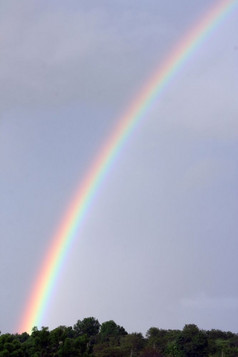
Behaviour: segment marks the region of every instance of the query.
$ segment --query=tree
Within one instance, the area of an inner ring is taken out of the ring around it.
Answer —
[[[189,324],[184,326],[184,328],[178,337],[176,341],[176,345],[178,350],[182,353],[182,356],[191,357],[204,357],[208,356],[208,342],[206,334],[203,331],[199,330],[197,326],[193,324]]]
[[[163,329],[159,329],[155,327],[152,327],[147,331],[146,336],[147,337],[149,346],[150,346],[156,351],[162,354],[165,352],[168,341],[167,339],[168,335],[168,331]]]
[[[125,336],[124,337],[121,343],[121,346],[123,350],[125,350],[126,353],[132,357],[137,356],[138,356],[145,346],[145,340],[141,333],[132,333]]]
[[[33,327],[31,336],[32,348],[32,353],[40,353],[40,355],[47,355],[47,352],[49,348],[49,341],[50,333],[48,327],[42,327],[39,331],[37,327]]]
[[[89,337],[97,335],[99,333],[100,325],[99,321],[93,317],[87,317],[89,318],[84,318],[82,321],[78,320],[77,322],[74,326],[74,330],[77,336],[87,335]]]
[[[52,352],[56,352],[59,348],[64,342],[66,338],[73,338],[74,336],[74,332],[72,329],[72,327],[60,326],[50,331],[49,341],[50,349]]]
[[[102,339],[103,340],[104,340],[110,337],[124,336],[128,334],[127,333],[124,328],[116,324],[113,320],[110,320],[103,323],[102,324],[100,330],[100,335]]]

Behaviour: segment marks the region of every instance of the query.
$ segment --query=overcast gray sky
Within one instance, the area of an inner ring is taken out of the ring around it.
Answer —
[[[238,86],[238,12],[237,7],[206,40],[177,75],[123,148],[97,194],[83,227],[72,247],[63,267],[42,324],[51,328],[61,325],[72,325],[79,319],[93,315],[101,322],[112,319],[130,332],[137,331],[146,332],[151,326],[182,329],[185,323],[194,323],[205,329],[217,328],[237,332],[238,298],[237,220],[238,204],[238,118],[237,98]],[[15,332],[25,304],[45,253],[68,205],[87,169],[118,118],[171,49],[193,25],[198,17],[218,1],[212,0],[168,0],[50,0],[9,0],[0,2],[0,111],[0,332]]]

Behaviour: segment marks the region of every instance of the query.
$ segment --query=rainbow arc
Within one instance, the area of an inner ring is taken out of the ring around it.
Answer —
[[[50,242],[49,248],[45,256],[27,300],[25,309],[22,314],[20,323],[17,330],[20,333],[25,331],[30,332],[33,326],[37,326],[42,323],[42,318],[52,293],[69,248],[78,237],[79,229],[87,214],[97,191],[115,157],[120,151],[123,145],[140,121],[145,118],[149,108],[158,100],[161,93],[167,86],[177,72],[182,68],[189,58],[209,34],[221,21],[237,5],[238,0],[223,0],[214,2],[214,4],[203,16],[185,35],[162,64],[157,69],[150,80],[145,84],[141,91],[118,121],[117,125],[99,152],[85,176],[78,189],[58,228],[57,232]]]

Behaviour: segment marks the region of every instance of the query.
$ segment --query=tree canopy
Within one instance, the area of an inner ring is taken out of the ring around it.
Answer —
[[[227,357],[238,357],[238,334],[214,329],[207,331],[199,329],[195,324],[186,324],[182,330],[169,330],[152,327],[147,331],[145,338],[140,332],[128,333],[125,328],[117,324],[112,319],[101,324],[95,317],[87,317],[82,320],[78,320],[73,327],[60,326],[50,331],[48,327],[37,328],[33,328],[31,334],[25,332],[21,334],[0,334],[0,357],[72,357],[76,356],[87,357],[218,357],[222,356]]]

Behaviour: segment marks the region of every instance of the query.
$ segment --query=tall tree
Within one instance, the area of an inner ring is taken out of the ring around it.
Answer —
[[[99,321],[93,317],[87,317],[89,318],[84,318],[82,321],[78,320],[77,322],[74,326],[74,330],[77,336],[87,335],[89,337],[97,335],[99,333],[100,325]]]
[[[127,333],[125,329],[121,326],[117,325],[113,320],[110,320],[103,323],[102,324],[100,330],[100,335],[102,339],[105,339],[111,337],[123,336],[127,335]]]
[[[185,325],[182,331],[178,337],[176,343],[178,349],[182,354],[185,357],[204,357],[208,356],[208,343],[207,336],[205,332],[200,330],[199,329],[195,324],[187,324],[189,325]]]

